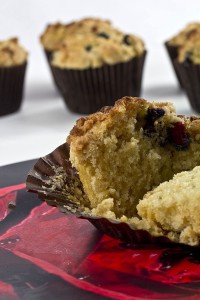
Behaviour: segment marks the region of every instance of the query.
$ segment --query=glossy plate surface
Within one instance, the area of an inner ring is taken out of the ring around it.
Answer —
[[[79,219],[75,215],[62,213],[55,207],[49,206],[45,202],[41,202],[35,194],[26,192],[24,182],[25,174],[20,171],[25,164],[21,163],[16,166],[0,169],[0,180],[1,184],[0,195],[0,217],[1,221],[0,232],[0,299],[78,299],[98,299],[200,299],[200,255],[199,250],[181,246],[152,244],[128,244],[103,234],[99,231],[86,220]],[[12,174],[18,174],[17,180],[11,181]]]

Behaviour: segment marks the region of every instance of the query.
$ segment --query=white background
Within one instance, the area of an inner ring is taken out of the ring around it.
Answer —
[[[68,22],[84,17],[98,17],[111,20],[115,26],[127,32],[135,33],[144,39],[148,53],[144,72],[142,96],[148,100],[170,101],[174,103],[179,113],[188,115],[194,113],[191,109],[185,95],[180,91],[162,42],[168,39],[188,23],[194,21],[200,21],[200,1],[196,0],[141,0],[137,1],[129,0],[72,0],[68,1],[60,0],[0,0],[0,40],[6,39],[10,37],[19,37],[21,42],[29,52],[29,62],[27,71],[23,105],[20,112],[8,116],[0,117],[0,165],[8,164],[38,157],[45,155],[64,142],[75,121],[80,115],[69,112],[65,106],[63,101],[54,88],[49,70],[38,38],[48,23],[53,23],[57,21]]]

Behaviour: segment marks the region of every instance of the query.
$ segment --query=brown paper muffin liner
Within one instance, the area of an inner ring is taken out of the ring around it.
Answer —
[[[44,49],[44,51],[47,61],[52,77],[55,85],[59,92],[60,90],[59,83],[58,83],[56,78],[54,74],[54,72],[51,65],[52,54],[53,52],[49,50]]]
[[[63,173],[66,175],[65,180],[68,187],[71,187],[71,192],[73,189],[73,185],[84,193],[82,185],[80,181],[79,176],[75,168],[73,168],[69,160],[69,147],[67,144],[63,144],[48,155],[42,158],[40,158],[30,171],[27,177],[26,186],[28,191],[31,192],[37,193],[39,198],[46,201],[48,205],[56,206],[61,212],[74,214],[80,218],[86,219],[94,225],[97,229],[110,236],[127,243],[164,243],[174,243],[167,238],[162,236],[158,237],[154,237],[144,230],[138,230],[127,224],[116,220],[108,219],[98,216],[94,216],[83,212],[83,208],[76,202],[73,201],[73,194],[67,192],[59,185],[55,186],[53,181],[51,180],[52,176],[58,176]]]
[[[174,62],[176,66],[176,68],[178,72],[182,82],[182,84],[189,100],[191,106],[196,112],[200,113],[200,65],[196,65],[189,62],[180,63],[176,62]]]
[[[23,89],[27,62],[24,62],[26,63],[17,66],[7,67],[0,67],[0,116],[10,114],[19,110],[22,102],[23,94]]]
[[[143,70],[146,52],[141,56],[133,59],[127,62],[110,65],[105,65],[99,68],[89,68],[85,70],[62,69],[62,68],[52,66],[53,73],[55,77],[66,105],[70,110],[82,114],[88,114],[93,113],[102,108],[100,107],[113,105],[115,101],[125,95],[140,96]]]
[[[177,55],[178,55],[177,51],[178,47],[169,45],[168,44],[166,41],[165,44],[164,44],[168,53],[170,60],[176,76],[179,84],[181,88],[184,88],[184,84],[182,83],[182,79],[180,75],[179,74],[176,64]]]

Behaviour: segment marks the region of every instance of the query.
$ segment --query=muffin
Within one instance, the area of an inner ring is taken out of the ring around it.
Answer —
[[[66,104],[69,109],[77,113],[86,114],[92,113],[98,110],[103,106],[113,104],[114,100],[121,97],[125,94],[129,95],[132,94],[139,96],[141,88],[142,73],[146,51],[143,41],[134,35],[125,34],[119,30],[114,28],[109,21],[91,18],[87,18],[65,26],[65,37],[61,43],[61,35],[54,45],[60,49],[52,51],[51,62],[51,67],[56,81]],[[48,49],[53,49],[52,43],[49,42]],[[45,41],[43,34],[42,40]]]
[[[62,22],[57,22],[54,24],[49,24],[46,28],[42,35],[40,37],[40,41],[43,47],[53,78],[55,83],[59,90],[60,90],[59,86],[59,82],[57,82],[57,78],[54,75],[53,68],[52,70],[51,63],[53,52],[58,50],[65,44],[65,40],[70,38],[72,36],[78,32],[79,34],[88,33],[91,28],[92,27],[97,25],[100,26],[107,26],[104,24],[110,24],[109,21],[105,21],[98,19],[92,19],[88,18],[83,20],[84,26],[82,25],[82,21],[78,22],[73,22],[68,24],[60,23]]]
[[[0,115],[4,115],[12,113],[18,111],[20,107],[22,102],[24,81],[28,55],[26,51],[19,43],[17,38],[12,38],[7,40],[0,42]]]
[[[200,207],[200,167],[198,166],[192,170],[179,173],[174,176],[174,178],[169,181],[161,183],[158,187],[146,194],[143,199],[139,203],[137,207],[139,216],[144,220],[152,233],[157,235],[165,232],[172,240],[191,245],[199,245],[200,229],[199,209]]]
[[[140,98],[125,97],[115,103],[115,107],[105,107],[100,111],[85,118],[79,119],[67,138],[67,144],[60,147],[50,155],[40,160],[28,177],[27,189],[38,192],[42,199],[47,199],[49,204],[58,206],[64,212],[69,211],[89,220],[104,232],[127,242],[142,243],[149,241],[167,241],[183,243],[194,246],[199,245],[200,231],[197,225],[197,218],[193,212],[199,208],[198,199],[198,180],[193,178],[195,173],[199,179],[199,168],[193,169],[200,164],[200,119],[194,116],[188,117],[176,115],[174,106],[170,103],[164,102],[149,102]],[[186,204],[189,200],[188,211],[190,215],[190,222],[186,217]],[[169,226],[166,220],[171,220]],[[174,224],[175,219],[179,225]],[[163,206],[163,216],[161,214]]]
[[[191,106],[196,112],[200,113],[200,31],[199,29],[198,35],[192,40],[184,45],[185,46],[180,47],[177,60],[175,63],[176,67],[178,71],[184,87],[184,89],[189,100]]]
[[[185,87],[183,83],[175,62],[177,59],[179,55],[179,51],[180,47],[184,47],[184,45],[191,42],[197,38],[198,38],[200,30],[200,23],[196,22],[194,22],[189,24],[184,28],[184,29],[170,39],[165,44],[167,50],[173,67],[179,83],[182,88],[186,88]]]
[[[90,202],[89,211],[92,215],[99,215],[107,218],[119,220],[135,226],[140,229],[145,229],[150,230],[151,234],[156,235],[156,231],[152,231],[146,222],[140,220],[141,216],[137,214],[137,205],[148,191],[150,191],[161,183],[172,179],[174,175],[180,172],[192,170],[195,166],[200,165],[200,121],[197,117],[193,116],[189,118],[175,114],[175,110],[172,104],[155,102],[149,103],[143,99],[137,98],[125,97],[115,103],[114,108],[106,108],[100,112],[78,120],[67,140],[70,146],[70,159],[73,165],[77,170],[85,192]],[[189,240],[182,240],[177,232],[177,228],[173,228],[176,233],[176,238],[170,235],[171,240],[183,242],[187,244],[194,244]],[[163,230],[160,235],[169,237],[167,233]],[[200,229],[197,236],[200,237]]]

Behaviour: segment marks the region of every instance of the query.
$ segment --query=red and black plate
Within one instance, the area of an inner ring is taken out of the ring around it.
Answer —
[[[84,299],[88,300],[93,299],[141,299],[200,299],[200,256],[199,249],[172,244],[146,243],[137,244],[120,241],[100,232],[89,222],[74,215],[60,212],[57,208],[49,205],[45,202],[40,201],[35,193],[27,193],[25,187],[25,179],[28,171],[36,162],[30,161],[0,168],[0,266],[0,299],[18,300],[23,299]]]

